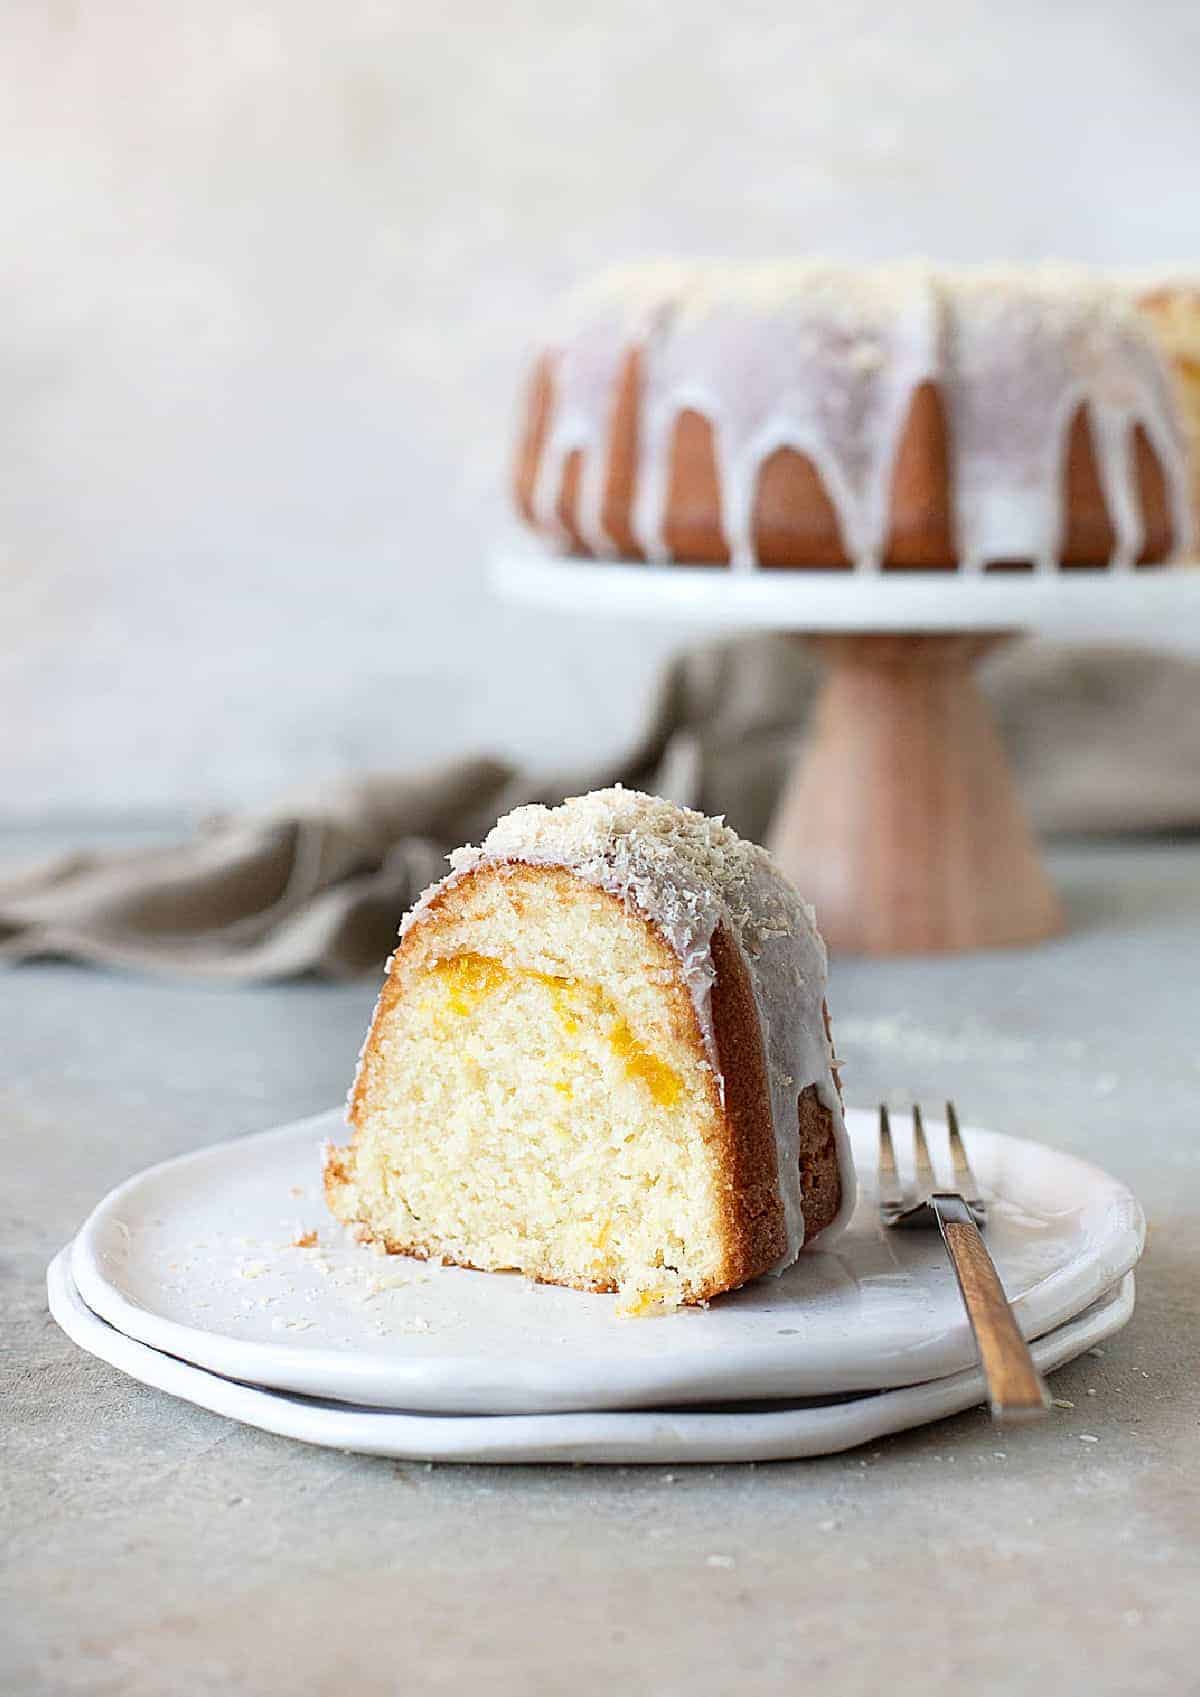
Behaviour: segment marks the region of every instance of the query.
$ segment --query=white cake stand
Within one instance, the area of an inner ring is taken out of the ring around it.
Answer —
[[[1190,653],[1200,649],[1200,567],[1133,571],[985,574],[770,571],[739,573],[713,567],[579,561],[552,555],[531,540],[504,542],[491,558],[491,583],[504,598],[557,609],[570,615],[630,616],[712,628],[782,629],[804,635],[829,667],[807,744],[784,791],[772,827],[769,846],[818,911],[822,931],[834,948],[875,955],[950,951],[1034,942],[1060,932],[1064,919],[1022,810],[998,733],[972,675],[975,660],[1002,640],[1029,630],[1063,639],[1143,642]]]

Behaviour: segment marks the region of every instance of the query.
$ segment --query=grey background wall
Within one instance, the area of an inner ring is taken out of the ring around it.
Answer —
[[[476,0],[440,5],[304,0],[238,7],[225,0],[6,0],[2,19],[0,365],[0,808],[11,815],[155,814],[262,799],[278,787],[357,765],[413,765],[470,745],[555,761],[613,749],[635,722],[656,661],[683,632],[579,624],[490,605],[481,589],[484,547],[500,520],[513,395],[543,308],[570,281],[612,260],[669,252],[762,256],[812,251],[868,258],[924,251],[954,261],[1052,256],[1129,263],[1200,258],[1200,6],[1136,0],[963,0],[878,4]]]

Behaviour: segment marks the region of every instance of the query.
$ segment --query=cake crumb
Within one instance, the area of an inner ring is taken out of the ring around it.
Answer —
[[[1072,1400],[1064,1398],[1057,1397],[1052,1399],[1052,1406],[1063,1409],[1072,1409],[1076,1406]]]
[[[616,1307],[616,1316],[621,1319],[642,1319],[673,1313],[680,1307],[678,1292],[666,1286],[635,1289]]]
[[[239,1269],[240,1276],[245,1279],[256,1279],[270,1273],[270,1266],[265,1261],[249,1261],[243,1263]]]
[[[289,1194],[292,1198],[299,1199],[304,1199],[307,1194],[305,1187],[298,1185],[292,1185],[289,1190]]]
[[[316,1227],[308,1230],[298,1232],[292,1239],[292,1247],[306,1249],[317,1247],[319,1242],[318,1233]]]

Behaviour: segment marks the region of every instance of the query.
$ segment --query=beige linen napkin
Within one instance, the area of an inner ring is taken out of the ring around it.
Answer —
[[[423,776],[363,776],[284,799],[263,815],[214,822],[181,846],[63,857],[17,874],[0,872],[0,960],[59,955],[170,974],[236,982],[282,978],[309,971],[339,976],[380,968],[403,913],[423,887],[441,875],[449,848],[481,838],[499,814],[525,801],[548,801],[618,780],[727,817],[744,835],[763,838],[781,781],[798,748],[820,669],[800,640],[768,634],[720,643],[684,655],[667,667],[639,746],[604,770],[537,778],[494,759],[464,760]],[[1136,651],[1062,649],[1030,643],[1001,649],[982,673],[1033,819],[1042,831],[1200,830],[1200,663]]]

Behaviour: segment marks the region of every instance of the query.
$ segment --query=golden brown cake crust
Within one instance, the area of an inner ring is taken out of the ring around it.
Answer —
[[[739,945],[723,923],[714,933],[710,951],[715,975],[711,998],[713,1033],[725,1088],[723,1105],[717,1076],[709,1074],[713,1119],[722,1129],[716,1160],[721,1189],[719,1204],[724,1257],[720,1275],[691,1298],[700,1302],[744,1283],[779,1264],[787,1247],[765,1054],[750,975]],[[439,911],[459,899],[469,881],[504,880],[508,899],[518,903],[524,880],[553,880],[567,900],[578,880],[565,868],[490,861],[460,876],[435,894],[421,923],[408,929],[391,960],[350,1100],[347,1120],[356,1130],[363,1115],[374,1068],[382,1063],[376,1039],[402,991],[408,957],[427,947]],[[841,1201],[841,1178],[832,1116],[818,1099],[815,1082],[798,1093],[806,1241],[835,1219]],[[323,1186],[331,1211],[365,1241],[375,1241],[388,1252],[471,1267],[432,1244],[381,1237],[352,1215],[353,1149],[351,1145],[327,1151]],[[704,1053],[704,1042],[692,997],[680,975],[665,987],[673,1035]],[[588,1290],[613,1291],[615,1284],[584,1279],[542,1280]],[[666,946],[651,920],[636,914],[656,946]],[[623,905],[619,896],[588,885],[590,894]]]
[[[806,1239],[808,1244],[838,1216],[842,1200],[841,1179],[833,1117],[827,1105],[821,1101],[816,1085],[810,1083],[800,1094],[798,1101],[800,1133],[800,1154]]]
[[[726,1189],[722,1213],[727,1262],[726,1287],[742,1284],[778,1263],[786,1249],[786,1232],[777,1174],[776,1153],[766,1061],[751,981],[741,950],[723,923],[714,932],[711,944],[712,963],[716,975],[711,994],[711,1011],[719,1066],[725,1085],[724,1115],[727,1133],[721,1168]]]

